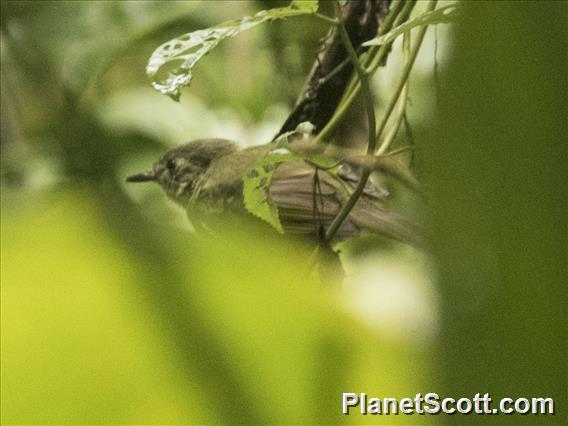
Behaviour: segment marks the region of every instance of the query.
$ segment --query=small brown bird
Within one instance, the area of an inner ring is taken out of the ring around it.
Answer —
[[[276,148],[273,143],[239,150],[234,142],[222,139],[200,139],[172,148],[148,171],[128,177],[127,182],[157,182],[171,199],[186,209],[191,220],[194,212],[206,212],[206,216],[216,212],[229,210],[241,214],[247,214],[243,200],[243,179],[256,163]],[[288,233],[321,235],[321,231],[327,228],[359,180],[359,174],[355,168],[345,165],[334,174],[304,160],[276,163],[269,188],[269,197],[276,207],[282,228]],[[418,227],[400,215],[386,210],[384,206],[384,198],[388,196],[388,192],[369,183],[364,192],[336,234],[335,240],[339,240],[359,235],[363,231],[371,231],[406,243],[420,244]]]

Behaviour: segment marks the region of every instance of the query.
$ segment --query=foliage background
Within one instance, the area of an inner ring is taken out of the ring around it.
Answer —
[[[436,42],[432,28],[411,80],[411,119],[417,145],[416,170],[429,192],[428,203],[420,209],[400,193],[397,201],[423,220],[432,240],[431,254],[382,242],[346,248],[348,279],[343,289],[306,279],[302,272],[311,247],[301,242],[268,240],[255,229],[228,229],[208,239],[185,232],[186,220],[155,188],[125,187],[124,176],[147,166],[169,145],[200,137],[227,137],[248,145],[268,141],[283,121],[306,76],[325,25],[306,17],[265,25],[225,42],[199,64],[194,81],[179,105],[151,90],[144,75],[145,62],[156,45],[184,32],[246,15],[279,2],[235,1],[214,6],[206,2],[41,2],[1,2],[2,96],[2,200],[1,257],[2,311],[2,424],[170,424],[227,422],[298,423],[457,422],[457,417],[341,417],[341,392],[366,392],[371,395],[400,397],[433,391],[453,398],[488,392],[495,396],[555,396],[558,413],[553,417],[536,419],[562,422],[566,415],[565,310],[566,290],[566,78],[566,4],[558,2],[466,3],[466,20],[453,28],[438,27],[438,91],[432,71]],[[401,65],[395,48],[387,69],[374,80],[380,106]],[[461,417],[458,421],[511,421],[511,417]],[[356,138],[359,131],[355,119],[343,132]],[[535,421],[534,417],[516,416],[514,422]]]

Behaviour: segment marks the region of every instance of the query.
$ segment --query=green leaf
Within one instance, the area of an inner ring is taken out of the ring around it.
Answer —
[[[273,174],[279,164],[292,161],[308,161],[317,166],[328,168],[333,166],[338,163],[335,159],[321,154],[311,155],[307,156],[292,152],[288,148],[278,147],[258,162],[247,173],[243,178],[243,195],[245,208],[252,214],[267,222],[281,233],[285,232],[280,222],[278,208],[274,203],[270,196],[270,185],[272,181]]]
[[[301,161],[305,158],[297,154],[291,152],[285,148],[277,148],[255,164],[247,173],[243,178],[243,195],[245,208],[252,214],[267,222],[281,233],[285,232],[284,231],[279,218],[278,208],[274,203],[270,196],[270,186],[275,169],[281,163],[291,161]]]
[[[459,15],[462,7],[455,4],[448,5],[443,6],[433,11],[424,13],[417,17],[400,25],[383,35],[374,38],[364,43],[363,46],[380,45],[388,44],[394,41],[400,35],[409,31],[414,28],[420,26],[454,22]]]
[[[243,177],[243,195],[245,208],[251,213],[261,219],[267,222],[281,233],[285,232],[284,231],[279,218],[278,208],[273,202],[270,197],[270,185],[276,165],[271,161],[267,161],[271,157],[267,157],[259,162]]]
[[[150,58],[145,71],[152,81],[152,86],[161,93],[165,94],[178,101],[181,95],[181,89],[191,83],[193,68],[199,60],[213,49],[222,41],[265,22],[317,12],[318,1],[300,1],[294,0],[288,7],[263,10],[251,17],[246,17],[239,20],[231,20],[210,28],[190,32],[163,44],[154,51]]]

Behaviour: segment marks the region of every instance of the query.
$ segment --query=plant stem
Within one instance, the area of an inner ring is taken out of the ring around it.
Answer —
[[[338,213],[330,225],[331,226],[327,229],[325,237],[327,242],[331,241],[342,224],[351,211],[361,195],[371,174],[370,170],[366,169],[362,172],[361,178],[357,186],[354,191]]]
[[[375,151],[376,141],[374,133],[374,129],[376,129],[376,120],[374,110],[374,105],[372,93],[370,87],[368,75],[363,67],[351,42],[343,21],[340,21],[338,28],[340,36],[347,50],[349,56],[357,74],[363,90],[363,93],[366,106],[369,130],[368,145],[368,153],[372,153]]]
[[[338,66],[325,76],[319,79],[318,82],[319,85],[322,85],[326,83],[338,74],[346,65],[350,63],[351,60],[349,56],[338,65]]]
[[[358,78],[354,77],[348,85],[342,100],[332,117],[325,126],[318,134],[314,140],[317,143],[325,141],[327,137],[331,134],[352,104],[359,92],[361,88]],[[412,6],[412,2],[407,3],[401,1],[397,2],[393,2],[393,6],[383,22],[379,31],[379,35],[386,33],[396,24],[396,18],[407,9],[409,4]],[[373,46],[366,55],[365,65],[376,62],[381,63],[386,56],[390,45],[384,45],[379,47]]]
[[[376,123],[372,93],[370,88],[368,75],[364,69],[350,40],[343,21],[340,20],[338,27],[339,34],[344,44],[359,78],[366,104],[368,123],[368,139],[367,154],[375,153],[376,141],[375,135]],[[339,212],[333,220],[326,232],[325,237],[328,242],[331,240],[347,216],[358,199],[363,189],[371,172],[364,171],[358,186],[348,201]],[[341,17],[338,3],[335,3],[337,11],[337,15]],[[361,181],[363,184],[356,196],[357,190],[361,185]]]
[[[391,151],[383,155],[383,157],[392,156],[394,156],[399,154],[403,152],[410,151],[411,151],[417,148],[413,146],[405,146]]]
[[[402,72],[402,75],[393,95],[390,100],[386,110],[383,116],[377,132],[376,139],[380,138],[385,128],[389,118],[397,103],[402,91],[406,84],[420,48],[426,32],[428,28],[427,24],[419,29],[416,42],[410,53],[408,60]],[[431,11],[435,9],[437,0],[430,0],[426,11]],[[379,149],[378,155],[384,153],[388,146],[384,147],[384,142]]]
[[[405,111],[407,102],[409,85],[408,80],[406,80],[403,87],[398,100],[397,98],[398,106],[395,121],[382,143],[377,153],[378,156],[385,154],[398,133]],[[404,34],[403,43],[403,48],[405,59],[405,66],[409,65],[410,57],[410,43],[411,35],[409,32]],[[376,138],[380,137],[379,132]]]
[[[411,70],[422,42],[428,26],[424,26],[419,31],[416,43],[410,54],[407,62],[404,67],[402,76],[393,96],[390,101],[376,136],[369,136],[369,139],[368,154],[374,154],[374,145],[376,141],[382,133],[403,89],[406,84]],[[325,235],[327,242],[331,241],[340,227],[351,211],[362,194],[372,171],[366,167],[362,172],[361,177],[355,189],[347,201],[342,207],[332,222]],[[430,0],[426,11],[434,10],[438,0]],[[362,89],[365,83],[361,78],[360,80]],[[367,72],[362,73],[367,77]],[[369,90],[367,79],[367,85],[366,89]],[[373,151],[369,150],[372,145]],[[381,146],[380,151],[384,148]],[[373,130],[369,129],[370,133]]]
[[[404,6],[394,19],[394,21],[390,28],[386,29],[386,31],[380,33],[379,36],[385,34],[393,28],[400,26],[408,20],[416,3],[416,0],[410,0],[403,4]],[[376,71],[383,61],[383,59],[378,53],[375,57],[371,58],[366,65],[367,69],[370,73],[374,73]],[[394,41],[394,40],[389,43],[379,46],[374,46],[375,48],[388,50]]]
[[[333,25],[337,25],[338,23],[338,19],[329,17],[323,14],[319,13],[314,13],[314,16],[321,20],[322,20]]]

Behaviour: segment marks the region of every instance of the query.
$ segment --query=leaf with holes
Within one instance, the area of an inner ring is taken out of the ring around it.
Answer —
[[[281,233],[285,232],[280,222],[278,208],[274,203],[270,196],[270,185],[272,181],[273,175],[278,165],[285,162],[299,161],[308,161],[317,166],[328,168],[336,164],[336,160],[323,155],[318,155],[306,156],[294,153],[285,148],[277,148],[255,164],[247,173],[243,178],[243,196],[245,208],[252,214],[267,222]]]
[[[222,41],[265,22],[291,17],[315,13],[318,7],[318,0],[301,1],[295,0],[287,7],[264,10],[250,17],[246,17],[239,20],[228,21],[213,27],[188,33],[163,44],[154,51],[150,58],[145,71],[152,81],[152,86],[161,93],[169,96],[179,102],[182,88],[190,84],[193,76],[193,68],[199,60],[213,49]]]
[[[267,222],[281,233],[285,232],[284,231],[279,218],[278,208],[273,202],[270,196],[270,184],[274,173],[275,165],[261,160],[243,177],[243,195],[245,208],[252,214]]]

